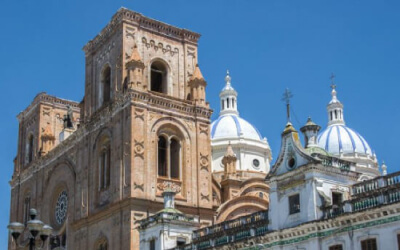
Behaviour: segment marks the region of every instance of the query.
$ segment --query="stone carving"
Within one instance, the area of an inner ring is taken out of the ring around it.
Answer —
[[[134,144],[134,149],[135,155],[143,158],[144,150],[144,141],[140,141],[134,140],[135,146]]]
[[[170,189],[177,193],[180,193],[181,191],[181,186],[179,184],[169,181],[164,181],[162,182],[157,184],[157,188],[161,191],[164,191],[166,189]]]
[[[50,116],[51,111],[49,110],[51,109],[48,109],[44,108],[43,112],[43,116],[47,116],[45,115]]]
[[[135,181],[134,183],[134,189],[140,189],[143,193],[144,191],[144,184],[137,184]]]
[[[206,169],[204,170],[208,171],[209,160],[208,159],[208,155],[202,155],[202,153],[200,153],[200,161],[201,169]]]
[[[153,48],[156,51],[160,50],[161,52],[165,54],[166,53],[170,53],[171,56],[175,56],[174,55],[179,53],[178,47],[177,49],[176,46],[173,50],[170,45],[167,45],[164,47],[163,43],[159,42],[157,45],[156,42],[154,40],[150,40],[149,43],[145,37],[143,37],[142,40],[143,44],[149,49],[149,48]]]
[[[144,121],[144,109],[142,109],[136,108],[134,112],[135,116],[135,118],[136,118],[140,119]]]
[[[115,46],[115,42],[113,41],[112,41],[107,45],[109,46],[105,46],[104,50],[102,52],[101,51],[97,57],[97,62],[102,62],[105,58]]]
[[[200,193],[201,197],[202,200],[206,200],[209,201],[209,194],[205,195],[202,193]]]
[[[208,126],[206,125],[201,124],[199,127],[200,133],[205,133],[203,134],[208,135]]]
[[[131,27],[126,27],[125,32],[125,34],[126,38],[132,37],[130,38],[134,39],[134,37],[136,29]]]

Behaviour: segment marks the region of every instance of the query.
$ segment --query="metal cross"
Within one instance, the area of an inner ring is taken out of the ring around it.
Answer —
[[[335,75],[332,73],[330,77],[331,83],[331,88],[334,90],[336,88],[336,84],[335,86],[334,81]]]
[[[282,98],[281,100],[286,102],[286,104],[290,104],[290,100],[293,96],[293,95],[289,89],[287,88],[286,88]]]
[[[283,99],[281,100],[286,102],[287,114],[287,121],[290,122],[290,100],[293,96],[289,89],[287,88],[286,88],[282,98]]]

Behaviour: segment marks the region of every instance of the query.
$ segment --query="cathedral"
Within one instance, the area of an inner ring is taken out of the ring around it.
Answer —
[[[364,137],[346,125],[344,118],[344,105],[338,100],[336,86],[332,84],[331,99],[327,106],[328,120],[326,128],[320,133],[321,127],[309,119],[300,130],[304,137],[303,146],[299,133],[291,123],[289,111],[287,124],[283,127],[281,147],[274,164],[268,140],[254,126],[239,115],[238,95],[229,72],[221,83],[219,115],[215,121],[211,121],[212,110],[206,98],[207,82],[198,65],[198,42],[200,34],[166,24],[121,7],[102,31],[84,46],[85,58],[85,94],[80,102],[71,101],[40,92],[28,107],[17,116],[19,123],[18,146],[11,182],[10,227],[9,250],[30,241],[30,231],[22,226],[29,224],[32,208],[36,209],[38,218],[52,228],[47,249],[141,249],[145,250],[176,249],[400,249],[400,173],[387,174],[387,167],[383,164],[380,171],[377,158]]]

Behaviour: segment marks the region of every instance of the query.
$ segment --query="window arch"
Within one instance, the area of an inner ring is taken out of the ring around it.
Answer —
[[[167,177],[168,176],[167,171],[167,139],[163,136],[159,136],[158,141],[158,175]]]
[[[26,158],[26,162],[27,164],[31,162],[32,162],[32,161],[34,157],[34,148],[33,150],[34,144],[34,138],[33,134],[29,134],[28,138],[27,147]]]
[[[165,135],[160,135],[158,138],[158,148],[157,152],[158,166],[158,176],[176,179],[180,179],[181,159],[182,155],[181,150],[181,142],[178,137],[171,136],[169,137]]]
[[[159,61],[156,61],[151,64],[150,71],[150,90],[153,91],[167,94],[168,92],[167,86],[168,76],[168,71],[166,66],[163,62]]]
[[[99,190],[103,190],[108,188],[110,184],[110,148],[108,144],[107,146],[103,146],[100,152],[99,157]]]
[[[100,138],[97,148],[98,168],[98,187],[99,191],[107,189],[110,185],[111,175],[111,154],[110,137],[107,135],[103,134]]]
[[[95,250],[108,250],[108,242],[105,236],[102,237],[96,241],[95,248]]]
[[[102,94],[102,104],[108,104],[111,98],[111,69],[109,65],[106,65],[102,72],[101,77],[102,91],[101,96]]]
[[[180,143],[176,138],[172,138],[170,141],[170,177],[175,179],[179,179],[180,177],[180,153]]]

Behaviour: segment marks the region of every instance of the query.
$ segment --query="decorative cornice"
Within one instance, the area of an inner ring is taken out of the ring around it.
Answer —
[[[20,121],[30,113],[37,105],[41,103],[45,103],[53,105],[59,105],[60,107],[64,107],[69,106],[74,110],[72,111],[78,112],[80,111],[79,104],[78,102],[64,99],[49,95],[45,92],[40,92],[42,93],[37,94],[34,99],[28,107],[17,115],[18,120]]]
[[[140,13],[124,8],[120,8],[113,16],[108,24],[101,31],[96,37],[88,42],[83,48],[86,54],[90,53],[93,51],[111,36],[117,26],[123,22],[128,22],[133,24],[137,26],[142,29],[150,31],[157,34],[183,42],[188,42],[196,45],[199,38],[200,38],[200,34],[193,32],[189,30],[180,28],[146,17]]]

